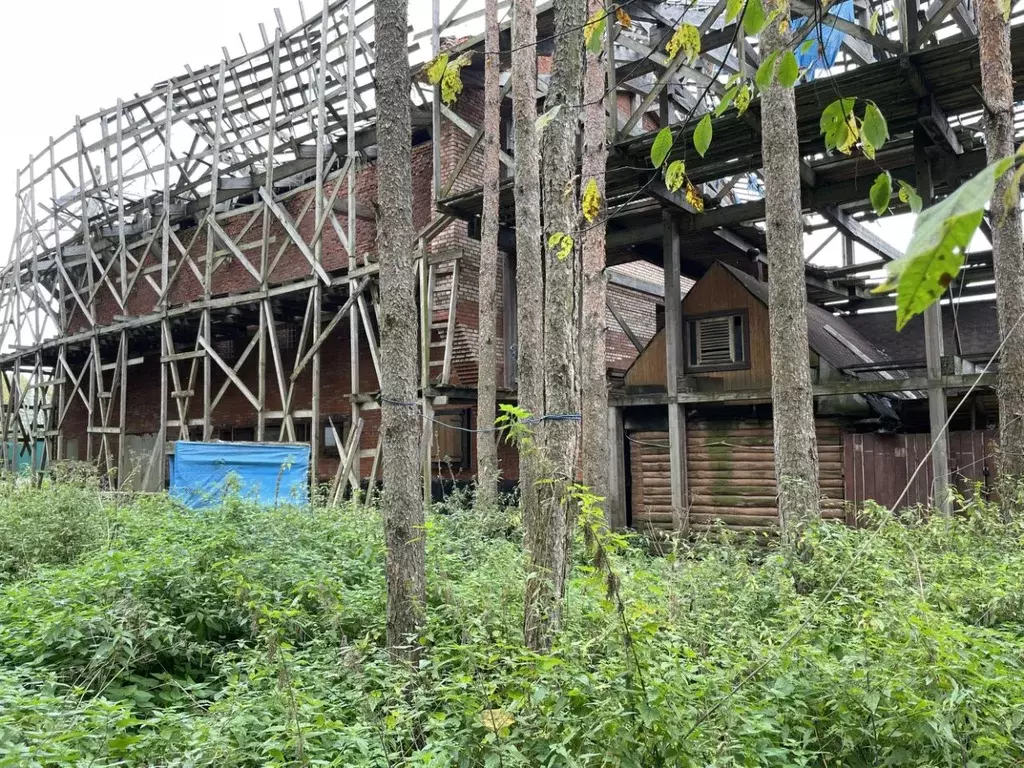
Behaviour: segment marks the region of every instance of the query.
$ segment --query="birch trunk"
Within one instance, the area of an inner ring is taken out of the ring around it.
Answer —
[[[542,134],[544,239],[547,244],[544,266],[544,402],[550,415],[578,414],[576,266],[578,251],[574,246],[567,255],[559,242],[551,244],[552,235],[575,236],[579,219],[576,189],[577,146],[583,66],[583,23],[585,19],[585,0],[562,0],[554,5],[555,38],[551,77],[544,111],[560,110]],[[569,417],[543,421],[540,432],[545,482],[540,486],[538,515],[527,528],[531,579],[527,586],[525,612],[525,636],[528,647],[546,650],[561,625],[561,607],[574,519],[568,493],[574,477],[579,434],[578,423]]]
[[[1001,0],[981,0],[978,9],[980,57],[982,92],[986,106],[985,127],[987,158],[990,162],[1014,154],[1013,77],[1010,50],[1010,25],[1004,18]],[[1024,328],[1018,327],[1003,347],[999,359],[999,420],[1000,424],[999,489],[1005,515],[1017,514],[1024,505],[1024,358]],[[1015,186],[1010,192],[1009,205],[1006,197],[1012,177],[1011,171],[998,181],[990,206],[990,214],[998,319],[1001,338],[1005,338],[1024,313],[1024,246],[1022,238],[1019,191]]]
[[[803,247],[800,164],[794,91],[775,82],[762,94],[761,121],[765,184],[766,228],[769,263],[769,313],[775,460],[780,524],[784,539],[794,542],[804,524],[819,516],[818,464],[809,361]],[[762,56],[785,49],[786,36],[773,21],[762,32]],[[780,0],[774,4],[780,10],[779,18],[789,19],[789,0]]]
[[[496,434],[488,429],[493,423],[496,415],[497,365],[496,341],[498,316],[498,249],[500,162],[500,74],[497,0],[485,0],[485,50],[489,52],[484,61],[484,130],[481,142],[482,150],[483,200],[481,230],[481,251],[478,280],[478,324],[479,328],[477,446],[478,469],[477,480],[477,505],[484,509],[496,505],[498,472]]]
[[[581,183],[584,187],[594,178],[602,202],[597,221],[584,224],[585,230],[582,237],[582,308],[580,342],[581,358],[582,420],[582,482],[597,496],[608,498],[609,437],[608,428],[608,397],[606,375],[606,275],[605,177],[607,158],[606,77],[600,54],[586,54],[586,70],[583,95],[583,149]],[[588,15],[604,9],[601,0],[589,0]]]
[[[513,0],[512,58],[515,179],[517,318],[517,393],[519,406],[537,416],[544,414],[543,337],[543,257],[541,243],[540,202],[540,154],[536,128],[537,108],[536,18],[533,0]],[[530,542],[533,536],[532,528],[538,517],[539,500],[538,491],[540,453],[534,445],[520,445],[519,486],[525,541]]]
[[[378,195],[378,250],[381,303],[380,334],[381,338],[383,491],[381,504],[385,526],[387,590],[387,641],[390,648],[406,656],[415,655],[410,639],[425,620],[425,536],[420,456],[422,422],[416,401],[418,347],[413,254],[415,234],[412,215],[410,76],[407,48],[407,0],[378,0],[375,10],[377,128],[379,155],[377,166],[378,187],[387,194]]]

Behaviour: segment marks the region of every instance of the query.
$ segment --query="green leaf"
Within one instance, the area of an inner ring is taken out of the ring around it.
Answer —
[[[822,112],[820,120],[820,130],[825,138],[826,149],[830,150],[849,146],[850,133],[851,127],[849,123],[849,118],[852,114],[856,98],[845,98],[832,102]],[[848,152],[848,148],[842,151]]]
[[[743,17],[743,28],[747,35],[754,36],[758,35],[766,25],[767,19],[764,7],[762,0],[746,0],[746,11]]]
[[[881,216],[888,210],[890,201],[892,196],[892,179],[889,172],[885,171],[877,176],[869,192],[869,198],[876,215]]]
[[[781,52],[776,51],[764,58],[758,68],[755,74],[755,82],[761,91],[766,90],[771,84],[774,78],[774,72],[775,64]]]
[[[800,53],[805,55],[811,52],[818,43],[813,39],[809,39],[804,41],[801,45],[799,49]]]
[[[670,128],[666,126],[660,130],[655,139],[651,149],[651,160],[655,168],[660,168],[665,161],[673,145],[674,139],[673,134]]]
[[[607,13],[604,9],[600,9],[590,16],[590,18],[584,28],[585,41],[587,50],[592,54],[600,52],[602,44],[604,31],[607,24]]]
[[[794,53],[790,50],[786,50],[781,59],[778,67],[777,78],[780,85],[786,88],[790,88],[794,86],[799,77],[799,67]]]
[[[723,95],[719,103],[715,108],[714,113],[716,117],[724,113],[732,103],[736,96],[741,86],[737,85],[728,89]]]
[[[710,113],[706,113],[702,118],[694,132],[693,138],[694,146],[697,152],[703,157],[706,153],[711,143],[713,134],[713,127]]]
[[[904,257],[887,265],[889,284],[897,284],[897,330],[902,329],[911,318],[922,312],[939,298],[958,273],[965,259],[965,252],[983,217],[985,207],[994,192],[996,182],[1013,164],[1013,158],[1006,158],[988,166],[937,204],[923,211],[916,221],[913,234]]]
[[[562,104],[558,104],[538,117],[535,124],[536,129],[538,133],[540,132],[557,117],[561,109]]]
[[[868,100],[861,126],[861,138],[865,153],[870,158],[874,158],[876,151],[882,148],[889,137],[889,133],[886,120],[874,102]]]
[[[905,181],[899,179],[899,183],[898,199],[902,202],[909,205],[913,214],[919,214],[923,206],[922,199],[914,187]]]
[[[743,7],[743,0],[727,0],[725,16],[725,22],[728,24],[733,22],[737,18]]]
[[[675,193],[681,189],[685,181],[685,162],[677,160],[669,164],[666,173],[665,180],[666,186],[670,192]]]

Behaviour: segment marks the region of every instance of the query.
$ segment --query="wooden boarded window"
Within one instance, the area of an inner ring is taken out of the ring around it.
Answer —
[[[469,466],[469,410],[460,410],[458,411],[441,411],[434,414],[432,442],[433,462],[449,466],[453,468],[464,468]]]
[[[748,341],[746,313],[718,313],[701,317],[687,318],[686,327],[687,369],[700,371],[737,369],[748,367]]]

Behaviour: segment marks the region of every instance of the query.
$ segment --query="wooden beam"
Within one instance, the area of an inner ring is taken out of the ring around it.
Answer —
[[[972,387],[996,388],[998,373],[949,375],[932,378],[924,376],[895,379],[852,379],[812,385],[812,394],[814,398],[848,395],[883,394],[926,391],[930,388],[940,388],[946,391],[966,390]],[[625,393],[610,393],[610,403],[615,406],[662,406],[674,402],[687,405],[771,402],[771,389],[758,388],[722,391],[679,391],[672,400],[665,392]]]
[[[903,254],[880,235],[870,230],[862,223],[835,205],[828,205],[819,209],[822,215],[853,240],[860,243],[876,253],[886,260],[891,261],[900,258]]]
[[[620,313],[610,295],[606,295],[606,306],[613,316],[615,320],[638,352],[643,350],[644,346],[643,342],[637,337],[625,319]]]
[[[685,505],[687,493],[686,430],[685,410],[674,401],[678,391],[683,362],[683,325],[680,286],[680,228],[678,220],[669,213],[665,213],[662,218],[665,226],[664,260],[666,364],[667,388],[670,399],[668,411],[670,454],[670,481],[673,524],[675,531],[681,535],[688,534],[688,525]]]

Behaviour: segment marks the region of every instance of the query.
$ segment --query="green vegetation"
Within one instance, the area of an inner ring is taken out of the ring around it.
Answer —
[[[385,650],[382,528],[375,512],[352,509],[251,509],[231,501],[213,512],[187,513],[162,496],[115,505],[72,485],[39,490],[0,488],[0,766],[261,766],[265,765],[356,766],[1010,766],[1024,761],[1024,525],[1004,525],[993,510],[973,504],[955,521],[895,520],[881,511],[866,531],[823,524],[811,530],[803,558],[794,561],[770,544],[716,539],[652,558],[638,541],[605,535],[601,558],[580,543],[567,597],[565,630],[550,657],[531,654],[522,647],[523,556],[514,517],[448,509],[428,521],[428,625],[415,669],[390,660]],[[729,699],[729,693],[764,662],[764,667]]]

